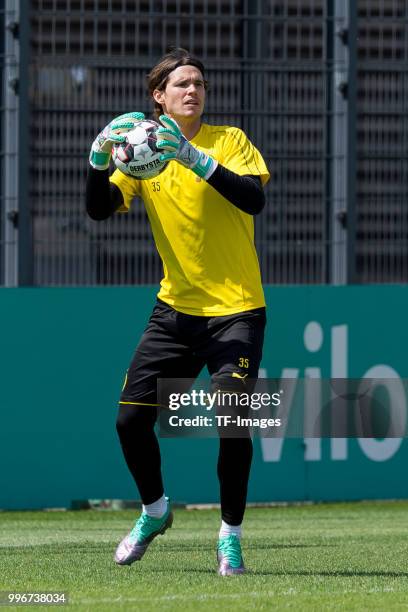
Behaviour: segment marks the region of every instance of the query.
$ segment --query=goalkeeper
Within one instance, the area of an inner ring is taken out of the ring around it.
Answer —
[[[265,203],[263,185],[269,180],[269,173],[261,155],[242,130],[234,127],[210,125],[202,122],[207,86],[203,64],[184,49],[175,49],[163,57],[148,75],[148,89],[154,104],[154,116],[161,121],[157,145],[163,152],[162,157],[169,162],[161,174],[151,179],[137,180],[117,170],[109,177],[109,166],[112,144],[123,141],[123,134],[144,116],[140,113],[130,113],[113,120],[96,138],[91,149],[86,198],[87,212],[93,220],[104,220],[116,212],[127,212],[136,195],[143,200],[151,225],[156,246],[163,262],[164,274],[157,301],[129,368],[120,399],[117,429],[124,456],[142,498],[143,512],[134,527],[118,546],[115,556],[117,564],[128,565],[142,557],[151,541],[171,525],[174,517],[162,482],[160,449],[154,430],[157,413],[157,378],[196,378],[203,367],[207,366],[214,390],[235,384],[243,389],[246,379],[256,379],[261,359],[266,319],[264,297],[254,239],[253,215],[260,213]],[[252,454],[252,439],[247,435],[240,438],[220,437],[217,470],[220,485],[221,521],[217,552],[219,575],[242,574],[245,570],[240,543]]]

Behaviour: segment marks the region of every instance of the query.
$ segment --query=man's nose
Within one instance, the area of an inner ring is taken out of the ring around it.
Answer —
[[[192,82],[188,85],[187,91],[190,92],[195,92],[197,89],[196,83]]]

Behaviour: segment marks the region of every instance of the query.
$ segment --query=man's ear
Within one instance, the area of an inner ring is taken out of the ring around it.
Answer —
[[[164,92],[160,90],[157,89],[153,91],[152,95],[156,103],[162,104],[164,96]]]

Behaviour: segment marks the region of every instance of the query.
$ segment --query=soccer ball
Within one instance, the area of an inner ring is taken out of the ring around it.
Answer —
[[[166,166],[168,162],[160,161],[160,156],[164,152],[156,148],[156,142],[157,140],[156,131],[160,124],[152,120],[141,120],[128,132],[121,135],[125,137],[125,142],[113,146],[112,151],[112,158],[117,168],[122,172],[137,179],[149,179],[156,176],[162,172]]]

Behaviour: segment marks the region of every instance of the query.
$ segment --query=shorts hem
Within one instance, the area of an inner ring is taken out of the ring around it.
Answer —
[[[140,402],[123,400],[121,400],[120,399],[119,404],[126,405],[134,405],[145,406],[158,407],[161,405],[157,403]]]

